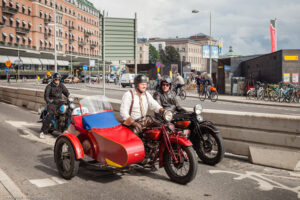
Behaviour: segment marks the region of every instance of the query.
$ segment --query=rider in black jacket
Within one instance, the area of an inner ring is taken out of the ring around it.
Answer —
[[[44,139],[44,134],[47,134],[48,132],[52,117],[56,114],[57,110],[59,107],[61,103],[62,98],[62,94],[64,94],[67,98],[70,94],[68,90],[63,83],[60,83],[61,75],[58,73],[54,73],[52,82],[46,86],[44,94],[44,98],[47,104],[47,115],[45,119],[44,121],[43,119],[43,124],[41,129],[40,138]]]
[[[166,77],[161,80],[159,90],[154,93],[153,98],[165,109],[172,110],[178,112],[186,112],[186,110],[182,107],[180,105],[177,100],[176,95],[171,89],[172,85],[172,81],[171,78],[167,77]]]

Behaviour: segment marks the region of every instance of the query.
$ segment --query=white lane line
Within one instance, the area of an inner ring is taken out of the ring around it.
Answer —
[[[8,120],[4,122],[22,131],[22,134],[19,134],[20,136],[21,137],[34,141],[40,142],[49,145],[54,146],[55,142],[56,139],[51,135],[45,135],[45,139],[40,139],[39,137],[39,133],[38,133],[34,131],[30,130],[30,127],[38,127],[42,126],[36,123],[29,123],[22,121],[8,121]]]
[[[2,184],[13,197],[14,199],[27,200],[29,199],[22,193],[22,192],[18,186],[11,180],[9,176],[6,175],[2,169],[0,169],[0,181]]]
[[[52,178],[38,179],[33,179],[29,180],[29,182],[35,185],[40,188],[53,186],[57,185],[61,185],[62,184],[67,183],[67,181],[63,179],[55,177],[50,177]]]

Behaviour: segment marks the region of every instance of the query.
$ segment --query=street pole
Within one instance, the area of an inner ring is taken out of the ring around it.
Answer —
[[[102,47],[102,51],[103,67],[103,72],[102,76],[103,86],[103,94],[105,97],[105,11],[103,11],[102,26],[103,26],[102,29],[102,43],[103,43]]]
[[[57,73],[57,48],[56,50],[57,46],[56,48],[57,44],[56,37],[57,37],[56,28],[57,19],[56,12],[56,1],[54,1],[54,45],[55,47],[54,52],[55,56],[54,61],[55,69],[55,73]]]
[[[18,44],[18,61],[19,59],[18,65],[18,69],[16,82],[17,82],[20,76],[19,75],[20,73],[19,72],[20,68],[19,70],[20,64],[20,59],[19,46],[19,41]]]
[[[90,42],[89,49],[89,66],[88,64],[89,68],[89,84],[91,84],[91,73],[90,66],[91,68],[90,63],[90,56],[91,48],[91,44]]]
[[[182,59],[180,54],[180,58],[181,68],[181,75],[183,78],[183,72]]]
[[[73,79],[73,71],[72,58],[72,46],[71,48],[71,76]]]
[[[210,12],[210,41],[209,39],[210,45],[209,44],[210,49],[209,47],[210,51],[210,59],[209,57],[210,61],[209,65],[210,73],[210,78],[212,78],[212,57],[211,54],[212,54],[211,50],[212,52],[211,47],[212,43],[211,36],[212,36],[211,31],[211,10]]]
[[[138,49],[137,44],[137,13],[135,13],[135,56],[134,54],[135,60],[135,73],[137,76],[137,47]]]

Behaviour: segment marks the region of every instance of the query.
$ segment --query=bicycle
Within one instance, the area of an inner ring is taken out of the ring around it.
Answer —
[[[177,89],[177,85],[173,83],[172,86],[174,85],[174,87],[172,87],[172,89],[176,96],[179,96],[181,100],[185,100],[186,98],[186,91],[182,88],[184,87],[179,88],[179,92],[177,94],[176,87]]]
[[[202,83],[200,86],[199,97],[201,101],[204,101],[206,99],[206,95],[212,102],[216,102],[218,99],[218,93],[215,87],[211,86],[207,92],[207,85],[203,86]]]

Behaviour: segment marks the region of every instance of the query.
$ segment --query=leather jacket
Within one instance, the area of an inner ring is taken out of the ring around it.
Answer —
[[[154,93],[153,97],[164,109],[168,109],[174,111],[181,112],[185,112],[186,110],[182,107],[180,106],[176,97],[175,93],[171,91],[171,88],[167,94],[165,93],[160,89]]]
[[[63,83],[59,83],[59,85],[57,85],[53,82],[51,82],[51,83],[47,85],[45,89],[44,98],[47,104],[54,104],[58,105],[60,101],[62,98],[62,94],[64,94],[67,98],[70,94],[68,90]]]

